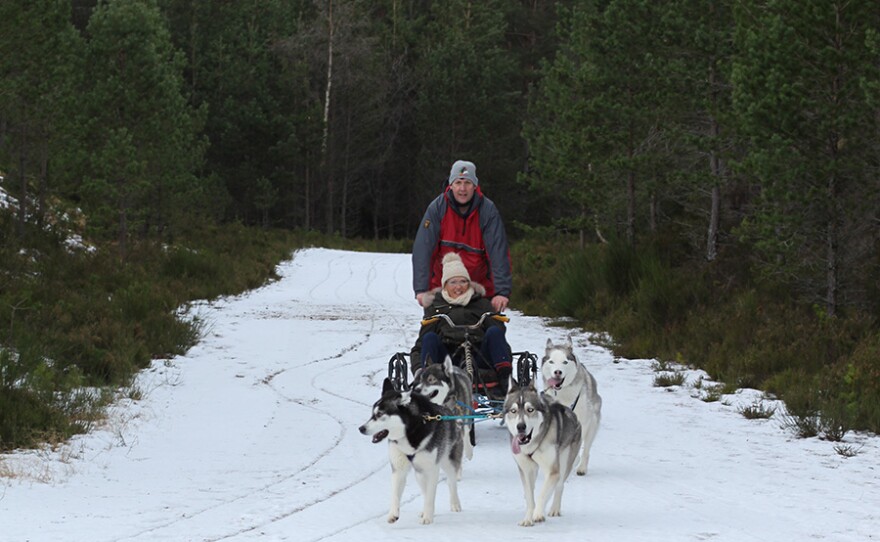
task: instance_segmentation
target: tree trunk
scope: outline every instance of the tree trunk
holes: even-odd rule
[[[585,247],[586,241],[586,235],[587,211],[586,206],[582,204],[580,211],[580,224],[578,229],[579,235],[579,247],[582,251]]]
[[[827,247],[826,276],[826,309],[829,317],[834,317],[836,314],[838,282],[838,270],[837,266],[838,256],[838,242],[837,235],[836,214],[833,210],[836,206],[836,180],[833,174],[829,180],[828,193],[829,191],[829,204],[832,208],[831,216],[829,218],[827,226],[827,234],[826,243]]]
[[[304,229],[307,231],[311,229],[311,215],[310,208],[311,204],[310,177],[310,167],[308,161],[308,155],[306,158],[305,173],[304,202]]]
[[[707,261],[711,262],[715,260],[717,256],[717,242],[719,226],[720,202],[720,187],[715,183],[711,189],[711,198],[709,224],[707,240],[707,246],[706,257]],[[715,160],[714,154],[711,160]]]
[[[634,139],[634,130],[630,122],[628,133],[627,150],[628,165],[627,172],[627,209],[626,232],[627,241],[632,247],[635,243],[636,200],[635,187],[635,173],[633,169],[635,152]],[[632,93],[630,90],[630,99]]]
[[[378,199],[377,197],[373,207],[373,228],[374,232],[373,239],[378,240],[380,236],[379,209]]]
[[[635,241],[635,209],[636,205],[635,186],[635,173],[630,169],[627,173],[627,213],[626,234],[627,240],[630,245],[634,245]]]
[[[46,214],[46,201],[48,189],[48,162],[49,158],[48,145],[48,136],[40,146],[40,167],[39,180],[37,189],[36,208],[36,217],[38,225],[42,228]]]
[[[21,139],[19,143],[19,180],[20,184],[19,203],[19,209],[17,225],[17,234],[19,239],[23,240],[25,236],[27,215],[27,202],[28,196],[26,172],[26,158],[27,150],[26,143],[27,133],[26,122],[22,119],[21,131]]]
[[[712,262],[717,258],[717,244],[720,221],[720,195],[721,175],[720,160],[715,150],[710,150],[709,160],[711,180],[712,184],[709,223],[707,239],[706,256],[707,261]],[[714,111],[717,105],[717,93],[715,89],[715,64],[714,57],[710,63],[709,72],[710,99]],[[710,135],[714,146],[720,133],[720,128],[716,119],[712,116],[710,126]]]
[[[333,178],[332,167],[329,158],[329,120],[332,80],[333,52],[333,43],[334,33],[332,12],[333,4],[332,0],[328,0],[328,47],[326,85],[325,89],[323,119],[322,154],[322,170],[326,175],[327,182],[326,205],[326,210],[327,214],[326,221],[326,230],[328,234],[332,234],[334,229],[333,218],[334,200]]]
[[[349,108],[346,117],[345,137],[344,158],[343,163],[342,186],[341,205],[340,228],[341,234],[343,238],[347,238],[348,198],[348,192],[350,180],[350,175],[349,173],[350,167],[352,119],[351,108]]]
[[[125,193],[125,181],[120,178],[117,182],[119,195],[118,200],[118,218],[119,222],[118,227],[118,241],[119,257],[120,261],[124,261],[126,257],[127,245],[126,247],[128,226],[127,221],[127,199]]]
[[[721,200],[720,188],[721,180],[720,161],[715,151],[710,151],[710,172],[712,181],[710,211],[707,241],[706,257],[707,261],[711,262],[715,260],[717,256],[717,250],[718,234],[720,223],[720,198]],[[717,136],[719,131],[717,122],[713,118],[712,123],[711,134],[714,140]]]

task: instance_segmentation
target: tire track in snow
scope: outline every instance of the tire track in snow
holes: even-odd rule
[[[373,283],[377,276],[376,266],[377,264],[375,258],[370,261],[370,266],[367,272],[366,277],[366,283],[364,289],[364,296],[371,301],[377,302],[380,300],[376,296],[371,293],[371,287]]]
[[[336,286],[334,290],[334,295],[337,301],[338,300],[342,299],[341,291],[346,284],[352,279],[354,275],[354,271],[351,265],[350,261],[343,258],[338,258],[337,260],[341,259],[345,261],[348,265],[347,269],[348,271],[348,277],[342,280],[336,282]]]
[[[361,350],[369,343],[375,332],[377,323],[376,315],[371,315],[369,328],[359,338],[332,354],[277,370],[257,382],[270,387],[281,399],[320,414],[336,425],[337,431],[332,441],[308,462],[298,469],[259,487],[200,509],[187,515],[114,540],[118,542],[156,534],[160,531],[174,527],[184,522],[195,521],[207,514],[232,506],[242,507],[249,503],[262,501],[262,496],[273,491],[284,493],[280,487],[302,477],[310,475],[317,465],[332,454],[347,436],[351,422],[343,419],[331,410],[311,404],[308,400],[289,396],[275,385],[276,378],[289,372],[329,361],[342,359]],[[207,536],[202,539],[207,542],[217,542],[248,534],[258,529],[289,519],[315,506],[337,497],[387,469],[387,462],[383,460],[374,467],[353,478],[349,478],[342,484],[325,490],[308,501],[268,516],[261,516],[224,534]],[[334,295],[342,305],[341,289],[354,277],[354,268],[348,263],[348,277],[339,277],[341,256],[328,261],[326,275],[309,290],[308,298],[317,299],[316,292],[335,283]],[[326,372],[313,376],[311,382],[312,388],[325,394],[361,407],[366,411],[372,404],[344,395],[336,390],[321,385],[319,379],[333,381]],[[377,260],[373,259],[366,275],[367,281],[364,287],[364,295],[375,304],[381,304],[381,298],[371,293],[373,285],[379,276],[377,269]],[[384,312],[383,317],[390,322],[392,328],[399,331],[405,344],[409,344],[408,324],[402,324],[400,316]],[[321,540],[383,516],[384,512],[337,528],[333,532],[324,534],[314,540]],[[347,362],[336,364],[329,371],[338,371],[354,365],[371,362],[375,356],[364,356]],[[384,376],[387,367],[381,366],[369,374],[370,381],[375,381],[378,375]],[[418,495],[414,493],[402,500],[402,504],[412,502]],[[397,277],[403,262],[399,262],[392,274]],[[395,288],[398,297],[402,297],[399,288]],[[395,352],[387,352],[389,358]]]
[[[216,542],[253,532],[258,529],[283,521],[336,497],[366,481],[387,468],[387,463],[382,461],[379,466],[339,487],[291,509],[256,522],[249,526],[238,529],[234,532],[218,538],[206,539],[210,542]],[[376,317],[372,316],[370,329],[363,338],[335,354],[277,371],[263,379],[262,383],[269,386],[283,399],[303,404],[298,400],[289,397],[274,385],[274,380],[279,376],[289,371],[318,363],[342,358],[361,349],[372,338],[376,324]],[[326,373],[344,370],[350,366],[369,362],[374,356],[366,356],[336,365],[328,371],[314,376],[310,382],[312,388],[323,393],[368,409],[372,404],[348,396],[320,384],[321,381],[335,381]],[[320,408],[309,406],[313,409],[335,420],[341,428],[341,433],[334,444],[308,465],[299,471],[300,474],[315,466],[321,459],[328,457],[345,436],[348,424],[333,413]],[[385,515],[384,510],[382,513],[370,516],[340,527],[313,539],[317,542],[381,517]],[[368,280],[364,294],[374,300],[376,298],[370,294],[370,287],[377,275],[374,260],[367,274]],[[408,343],[405,329],[398,316],[391,314],[384,314],[391,319],[394,327],[404,334],[404,340]],[[371,373],[371,380],[375,380],[377,375],[384,375],[387,369],[384,365]],[[402,499],[401,504],[407,504],[418,498],[418,493],[414,491],[411,495]]]
[[[249,525],[241,527],[232,532],[224,534],[220,536],[204,538],[204,542],[217,542],[252,532],[258,529],[283,520],[302,512],[314,506],[322,503],[359,484],[375,475],[387,467],[383,462],[374,468],[350,480],[346,483],[316,497],[289,510],[274,514],[268,518],[264,517]],[[336,416],[298,401],[293,401],[332,418],[339,428],[339,432],[331,445],[326,448],[308,464],[295,473],[248,495],[253,496],[259,493],[264,493],[269,489],[282,483],[300,476],[305,473],[329,455],[342,441],[345,436],[347,423]]]
[[[276,487],[298,477],[310,469],[340,444],[345,435],[345,423],[337,417],[330,415],[329,417],[336,423],[339,430],[333,441],[313,459],[307,464],[295,472],[231,498],[225,499],[212,505],[201,509],[187,515],[123,537],[112,539],[115,541],[132,540],[178,525],[184,522],[195,520],[205,514],[236,503],[247,502],[250,498],[263,494]],[[244,533],[260,526],[251,527],[218,537],[206,537],[202,539],[206,542],[222,540]],[[299,405],[324,415],[328,414],[304,402],[293,400]],[[381,469],[383,465],[366,474],[365,479]],[[304,509],[316,503],[308,503],[300,507]]]
[[[319,282],[318,282],[309,290],[308,295],[309,299],[315,299],[315,292],[319,290],[322,286],[328,282],[333,275],[334,263],[342,259],[342,257],[336,257],[327,261],[327,271]],[[338,293],[339,289],[339,285],[334,291]]]
[[[256,522],[219,537],[205,538],[205,542],[217,542],[246,534],[275,523],[285,520],[327,501],[359,485],[387,468],[386,462],[382,461],[378,466],[321,495],[317,496],[308,502],[300,504],[289,510],[274,514],[268,518],[262,518]],[[274,379],[289,369],[275,372],[263,382],[275,391],[282,399],[302,405],[334,420],[340,431],[333,443],[322,451],[319,456],[294,474],[285,479],[290,479],[305,473],[331,454],[346,436],[350,422],[343,420],[332,412],[312,405],[308,405],[301,400],[290,397],[273,385]],[[322,379],[333,381],[325,372],[312,377],[310,384],[313,389],[368,409],[371,404],[338,393],[319,384]],[[371,332],[353,348],[347,348],[336,355],[308,362],[299,367],[333,359],[337,359],[357,350],[371,338]],[[314,540],[320,540],[382,516],[384,512],[337,529]],[[336,365],[329,372],[341,370],[351,366],[367,362],[370,356]],[[409,503],[418,496],[414,494],[405,499],[401,503]],[[371,323],[375,326],[375,318]]]
[[[195,520],[206,514],[233,504],[247,502],[253,497],[264,494],[281,485],[309,473],[312,468],[339,446],[346,434],[346,428],[350,423],[329,411],[310,404],[305,400],[287,396],[273,384],[275,378],[291,370],[344,357],[352,352],[358,351],[361,347],[369,342],[375,327],[375,318],[371,318],[370,329],[357,341],[350,344],[334,354],[276,371],[258,382],[271,388],[284,401],[293,403],[329,418],[337,427],[337,433],[332,442],[306,464],[297,470],[261,486],[193,512],[183,517],[179,517],[136,533],[113,539],[113,542],[136,539],[186,522]],[[262,518],[258,523],[218,537],[205,537],[203,541],[210,542],[222,540],[250,532],[258,528],[286,518],[321,503],[371,477],[384,468],[386,464],[382,463],[350,483],[335,489],[328,494],[314,499],[267,521]],[[320,374],[312,378],[313,387],[322,391],[365,407],[370,407],[367,403],[343,396],[314,385]],[[367,361],[363,359],[340,364],[337,368],[342,368]]]

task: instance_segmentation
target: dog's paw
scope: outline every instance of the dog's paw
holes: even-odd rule
[[[559,509],[552,509],[551,507],[551,509],[547,515],[549,516],[547,517],[557,517],[561,516],[561,510]]]
[[[531,518],[532,517],[527,517],[518,523],[519,526],[526,527],[530,527],[534,525],[534,523]]]
[[[545,518],[544,514],[539,512],[535,512],[532,517],[533,522],[538,523],[544,522]]]
[[[390,523],[394,523],[399,519],[399,515],[391,514],[389,514],[387,518],[387,522]]]
[[[425,525],[431,524],[433,521],[433,516],[430,516],[422,513],[419,522],[420,524]]]
[[[460,512],[462,509],[460,502],[454,502],[450,504],[450,510],[453,512]]]
[[[588,470],[588,458],[589,460],[588,456],[586,459],[582,459],[580,462],[576,471],[577,475],[580,476],[586,475]]]

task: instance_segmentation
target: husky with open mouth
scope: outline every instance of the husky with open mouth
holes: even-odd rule
[[[391,503],[387,520],[391,524],[400,518],[400,503],[409,470],[414,469],[422,491],[424,503],[420,521],[423,525],[433,523],[436,493],[441,469],[446,475],[450,496],[450,507],[452,511],[460,511],[461,507],[457,490],[457,476],[461,469],[463,445],[461,427],[454,421],[439,418],[450,413],[441,406],[435,404],[422,394],[411,391],[396,391],[390,380],[386,378],[383,384],[382,397],[373,405],[372,416],[358,429],[363,435],[372,435],[373,444],[387,439],[389,446],[389,456],[392,469],[392,484]]]
[[[576,474],[583,475],[587,472],[591,448],[600,424],[602,400],[598,393],[596,380],[583,364],[579,362],[574,353],[570,335],[565,343],[555,344],[548,338],[541,366],[545,396],[573,410],[581,426],[583,448]]]
[[[548,516],[561,516],[561,502],[565,482],[573,469],[581,443],[580,424],[570,408],[548,400],[536,390],[532,382],[522,388],[511,378],[510,389],[506,397],[503,410],[504,422],[511,434],[511,450],[518,466],[526,501],[526,515],[519,525],[530,526],[545,519],[544,513],[546,501],[553,496]],[[539,468],[544,474],[544,482],[537,502],[534,495]]]

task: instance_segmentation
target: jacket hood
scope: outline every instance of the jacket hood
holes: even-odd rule
[[[440,293],[443,287],[437,287],[425,293],[422,298],[422,304],[423,308],[427,308],[431,306],[436,298]],[[477,282],[471,281],[471,285],[475,293],[479,297],[485,297],[486,291],[485,287]]]

